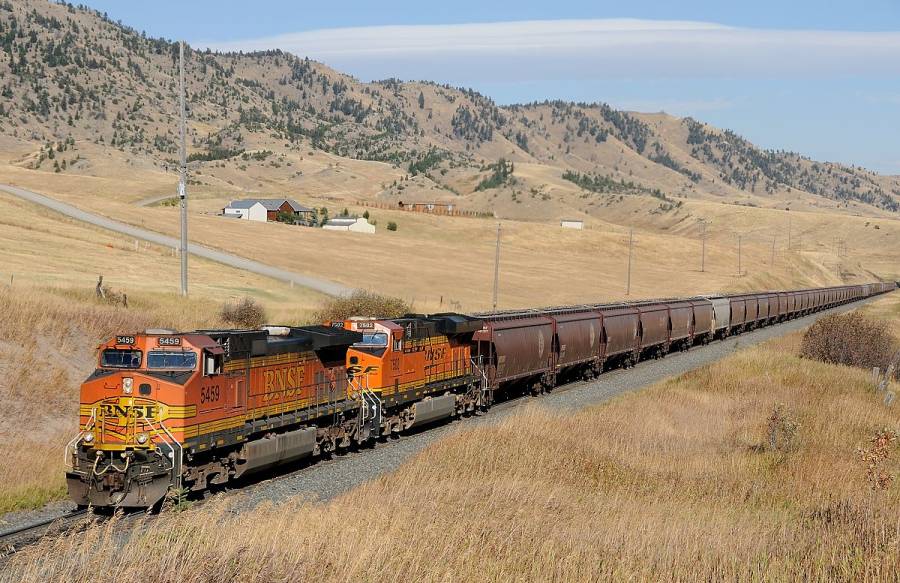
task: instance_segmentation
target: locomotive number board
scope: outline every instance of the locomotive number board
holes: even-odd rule
[[[158,337],[158,346],[181,346],[181,337]]]

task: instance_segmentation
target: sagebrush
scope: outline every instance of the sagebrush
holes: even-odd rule
[[[808,329],[803,338],[800,351],[802,357],[828,363],[867,368],[887,366],[897,348],[897,340],[891,333],[887,322],[875,320],[857,312],[845,314],[836,314],[823,317],[818,320]]]
[[[222,306],[220,316],[223,321],[234,327],[247,329],[261,327],[265,322],[267,317],[264,307],[254,299],[249,297],[245,297],[233,303],[227,303]]]
[[[364,290],[356,290],[352,294],[327,300],[315,314],[316,322],[341,321],[354,316],[385,318],[394,318],[402,316],[412,311],[412,305],[400,298],[380,294]]]

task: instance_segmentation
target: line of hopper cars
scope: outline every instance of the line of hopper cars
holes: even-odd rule
[[[98,368],[81,386],[80,431],[66,447],[66,474],[70,498],[82,506],[147,508],[160,504],[168,492],[200,491],[280,465],[353,447],[437,421],[485,409],[499,399],[551,390],[556,384],[579,378],[590,378],[613,366],[631,366],[642,360],[896,289],[894,282],[828,288],[575,306],[466,315],[459,314],[411,315],[396,319],[353,318],[320,326],[296,327],[269,326],[259,330],[210,330],[181,333],[165,330],[118,335],[99,346]]]

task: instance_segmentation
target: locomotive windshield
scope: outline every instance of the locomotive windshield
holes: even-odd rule
[[[101,359],[101,366],[107,368],[140,368],[142,360],[142,352],[139,350],[128,350],[106,349],[102,352]]]
[[[387,334],[383,332],[363,332],[363,337],[361,341],[354,344],[354,346],[382,347],[386,347],[388,342]]]
[[[192,370],[196,368],[197,362],[197,356],[195,352],[181,351],[152,351],[148,352],[147,367],[149,369],[182,370]]]

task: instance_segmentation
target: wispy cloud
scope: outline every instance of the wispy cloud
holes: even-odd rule
[[[623,99],[611,97],[606,100],[612,105],[621,109],[645,112],[664,112],[679,115],[693,115],[699,112],[719,111],[732,108],[735,104],[734,100],[721,98],[676,100],[658,99]]]
[[[253,39],[196,43],[218,50],[260,50],[276,48],[316,59],[366,79],[396,76],[407,78],[504,82],[537,79],[600,79],[612,77],[683,76],[797,76],[884,75],[900,73],[900,32],[857,32],[755,29],[730,27],[705,22],[610,19],[596,20],[525,21],[450,25],[411,25],[324,29]]]

